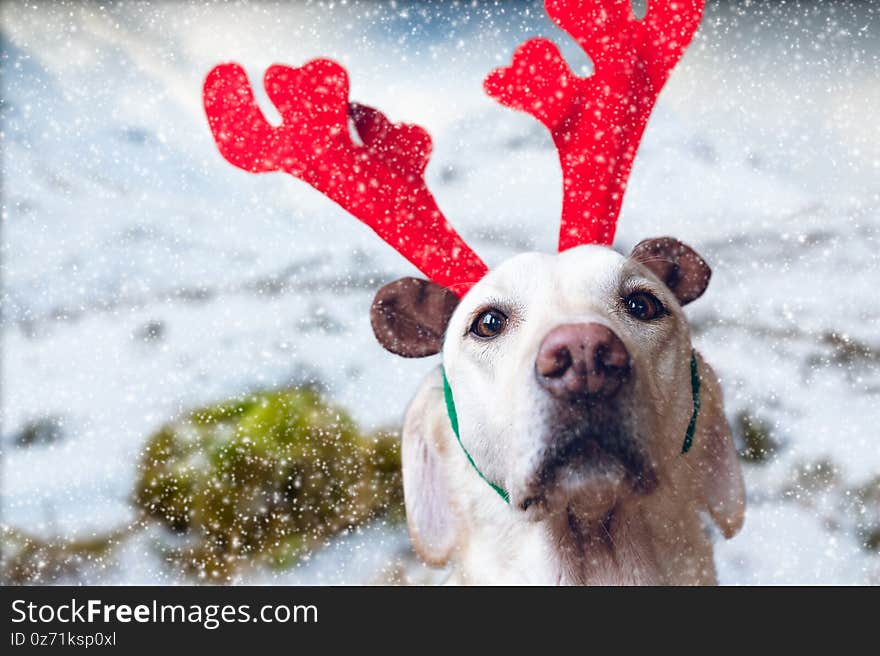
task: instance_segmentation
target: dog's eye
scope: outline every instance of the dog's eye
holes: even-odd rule
[[[490,339],[498,336],[504,329],[507,323],[507,315],[496,309],[490,309],[479,314],[472,324],[470,329],[470,333],[485,339]]]
[[[630,294],[623,300],[627,311],[633,317],[642,321],[647,321],[658,318],[666,313],[666,309],[660,301],[651,293],[644,291],[637,291]]]

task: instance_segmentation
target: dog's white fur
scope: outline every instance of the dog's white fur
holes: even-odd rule
[[[691,339],[686,319],[673,293],[644,266],[603,246],[583,246],[555,255],[531,253],[516,256],[490,272],[463,298],[448,324],[442,362],[455,397],[461,440],[487,478],[502,485],[511,495],[509,506],[475,473],[457,442],[446,413],[439,367],[428,375],[406,413],[403,435],[403,471],[409,529],[416,549],[431,564],[454,563],[451,582],[505,584],[706,584],[715,582],[710,521],[728,538],[738,531],[743,521],[746,496],[715,373],[699,357],[702,405],[692,450],[682,455],[682,442],[693,410],[690,373]],[[538,385],[534,372],[536,353],[545,335],[557,325],[594,321],[610,327],[629,349],[633,374],[620,394],[622,420],[657,477],[654,490],[638,493],[619,467],[565,466],[550,484],[535,476],[554,438],[552,398]],[[660,322],[640,322],[621,310],[621,298],[636,288],[650,290],[671,312]],[[480,341],[467,333],[476,315],[487,307],[498,307],[510,317],[507,328],[496,340]],[[541,501],[522,509],[536,495]]]

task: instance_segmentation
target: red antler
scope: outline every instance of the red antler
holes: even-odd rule
[[[484,82],[486,93],[505,105],[531,114],[549,128],[558,151],[563,173],[563,207],[559,244],[560,251],[585,243],[612,243],[627,180],[640,140],[658,94],[696,31],[704,6],[704,0],[649,0],[646,17],[640,21],[633,16],[630,0],[544,0],[547,12],[557,25],[570,34],[593,61],[595,71],[588,79],[573,74],[555,45],[546,39],[529,39],[515,52],[511,66],[493,71]]]
[[[266,71],[264,83],[269,97],[283,117],[279,128],[268,123],[256,103],[244,70],[234,63],[217,66],[208,74],[204,87],[204,104],[212,133],[223,156],[234,165],[250,172],[284,171],[304,180],[364,222],[431,279],[462,296],[488,269],[442,216],[424,180],[424,171],[430,157],[431,140],[426,131],[415,125],[391,124],[381,112],[365,106],[348,103],[348,78],[345,69],[330,60],[317,58],[299,69],[276,65]],[[363,145],[354,143],[349,135],[347,121],[351,117]]]

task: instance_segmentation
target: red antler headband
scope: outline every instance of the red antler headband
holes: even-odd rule
[[[546,39],[530,39],[516,50],[511,67],[496,70],[485,79],[484,90],[501,104],[532,114],[550,130],[558,152],[563,174],[563,206],[559,243],[559,251],[587,243],[611,244],[629,173],[641,138],[657,96],[698,28],[705,0],[649,0],[647,13],[640,22],[632,13],[631,0],[545,0],[545,9],[554,22],[574,38],[592,61],[596,72],[588,78],[575,77],[555,45]]]
[[[462,296],[488,269],[443,217],[423,178],[431,151],[431,137],[420,126],[390,123],[378,110],[348,102],[348,73],[332,60],[316,59],[297,69],[278,65],[268,68],[264,82],[267,94],[283,118],[280,127],[270,125],[258,107],[243,69],[238,64],[220,64],[208,74],[204,87],[204,105],[211,130],[222,155],[232,164],[249,172],[285,171],[313,186],[370,227],[430,279]],[[558,250],[590,243],[611,244],[627,181],[640,140],[658,94],[696,31],[705,0],[649,0],[647,15],[639,21],[633,16],[630,0],[545,0],[545,9],[554,22],[571,35],[594,62],[595,74],[585,79],[573,74],[555,45],[545,39],[531,39],[516,49],[511,66],[493,71],[484,82],[485,91],[502,104],[529,113],[548,127],[558,151],[563,174],[563,207]],[[347,119],[351,118],[363,145],[351,141]]]

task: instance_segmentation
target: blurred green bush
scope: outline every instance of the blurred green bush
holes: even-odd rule
[[[151,436],[143,452],[135,494],[136,505],[182,538],[169,543],[169,555],[189,569],[210,579],[224,580],[241,564],[271,563],[282,567],[327,541],[330,537],[379,516],[397,521],[403,517],[399,435],[389,432],[363,434],[344,411],[326,402],[314,388],[296,388],[263,392],[197,409],[182,419],[170,423]]]

